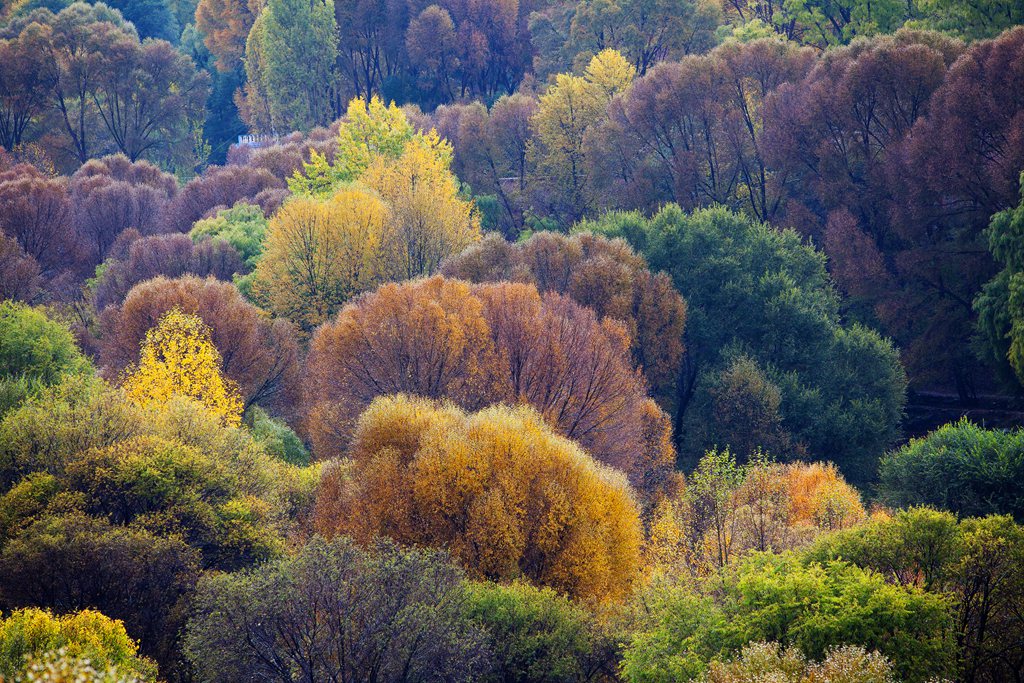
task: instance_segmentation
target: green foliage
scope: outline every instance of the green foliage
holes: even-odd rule
[[[1008,430],[987,430],[963,418],[959,422],[947,425],[884,456],[880,464],[879,494],[886,503],[894,506],[929,505],[948,510],[964,516],[980,516],[988,514],[1009,514],[1019,521],[1024,521],[1024,492],[1020,486],[1024,474],[1024,429]]]
[[[921,20],[915,23],[969,40],[976,40],[995,37],[1006,29],[1024,23],[1024,6],[1016,0],[917,0]]]
[[[261,209],[255,205],[244,203],[238,203],[232,208],[222,210],[214,217],[197,221],[189,234],[196,243],[207,238],[224,240],[238,252],[249,269],[254,268],[263,250],[263,244],[268,222]]]
[[[60,649],[66,656],[88,659],[95,668],[117,667],[121,672],[154,678],[157,670],[152,663],[138,655],[138,645],[129,637],[122,623],[113,620],[94,610],[88,610],[56,617],[47,610],[29,608],[15,611],[0,621],[0,675],[12,679],[27,669],[30,661]]]
[[[954,664],[950,614],[945,599],[916,589],[890,584],[880,575],[843,562],[804,564],[797,555],[756,555],[709,580],[702,590],[659,585],[643,598],[649,609],[650,622],[636,631],[625,647],[622,670],[626,680],[648,682],[698,680],[711,660],[727,658],[750,642],[767,640],[798,648],[804,656],[822,660],[832,648],[855,644],[888,657],[901,680],[913,683],[952,673]]]
[[[989,248],[995,260],[1003,266],[1002,270],[985,285],[974,301],[974,310],[978,315],[975,348],[980,358],[999,370],[1003,377],[1024,385],[1024,172],[1021,176],[1022,199],[1019,205],[994,215],[988,228]]]
[[[708,683],[751,683],[765,681],[776,683],[894,683],[891,666],[885,657],[856,646],[845,646],[830,650],[822,662],[811,662],[797,649],[792,647],[783,649],[776,643],[759,642],[745,646],[737,658],[727,663],[712,662],[707,679]]]
[[[58,383],[63,377],[71,375],[85,376],[93,373],[92,365],[79,351],[74,336],[66,326],[49,318],[43,311],[12,301],[2,301],[0,305],[0,416],[42,388]]]
[[[807,551],[806,558],[815,563],[841,558],[873,571],[898,584],[922,586],[933,593],[946,596],[952,605],[958,644],[960,680],[994,681],[1011,680],[1024,665],[1024,617],[1018,607],[1024,603],[1024,528],[1005,515],[966,519],[958,523],[953,514],[922,508],[900,511],[892,519],[875,519],[865,525],[821,539]]]
[[[316,537],[293,557],[272,562],[246,573],[209,575],[200,584],[185,638],[185,651],[202,680],[213,682],[251,680],[381,680],[424,680],[477,681],[488,665],[483,634],[464,614],[465,591],[461,573],[439,552],[401,549],[393,543],[381,543],[365,551],[343,537],[327,543]]]
[[[489,634],[491,650],[495,661],[494,670],[486,681],[510,683],[549,683],[586,680],[590,671],[608,643],[602,640],[592,616],[585,610],[547,588],[537,588],[525,583],[506,585],[487,583],[473,583],[468,586],[466,608],[468,616]]]
[[[576,228],[624,238],[647,258],[652,270],[665,270],[688,303],[686,350],[696,370],[697,390],[709,390],[716,382],[700,384],[699,377],[726,369],[741,352],[758,370],[748,367],[746,383],[766,414],[770,428],[764,439],[777,442],[779,435],[770,418],[774,401],[772,385],[780,394],[781,427],[814,456],[836,461],[849,478],[864,481],[873,476],[874,460],[897,438],[905,400],[906,377],[893,346],[874,332],[860,326],[842,327],[839,312],[840,300],[825,268],[825,256],[790,230],[781,231],[724,208],[701,209],[687,215],[678,206],[668,205],[649,220],[637,213],[611,212],[598,220],[580,223]],[[691,466],[715,442],[691,441],[681,445],[680,459]],[[755,431],[738,441],[756,443],[762,435]],[[709,437],[726,434],[724,429],[711,429]],[[694,396],[698,405],[711,397]]]
[[[270,417],[263,409],[254,405],[250,410],[246,420],[251,423],[251,433],[255,441],[259,443],[266,452],[289,464],[300,466],[307,466],[310,462],[310,454],[300,438],[284,421]]]

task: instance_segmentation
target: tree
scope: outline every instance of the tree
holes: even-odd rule
[[[1022,200],[1018,206],[993,215],[988,231],[989,248],[993,256],[1004,268],[985,285],[974,301],[974,309],[978,316],[977,327],[976,351],[981,359],[986,361],[997,370],[1003,379],[1015,379],[1018,384],[1024,384],[1024,322],[1020,313],[1024,308],[1024,274],[1024,260],[1020,251],[1021,235],[1024,228],[1024,174],[1021,178]]]
[[[178,191],[177,183],[174,177],[146,161],[133,162],[123,155],[114,155],[91,160],[76,171],[69,183],[69,191],[72,208],[72,224],[81,246],[93,263],[101,263],[122,233],[130,227],[143,234],[161,233],[161,216]]]
[[[918,0],[922,23],[937,30],[953,34],[970,41],[996,37],[1001,33],[1024,22],[1024,16],[1019,5],[1003,0],[988,0],[984,2],[968,3],[951,2],[947,0]]]
[[[728,658],[750,643],[767,640],[798,649],[805,657],[823,660],[831,649],[844,646],[857,646],[886,656],[899,680],[921,683],[935,676],[950,675],[955,669],[955,647],[950,629],[952,621],[945,598],[914,588],[889,584],[879,575],[842,561],[803,564],[795,555],[756,555],[721,574],[721,578],[696,591],[670,585],[657,586],[644,598],[651,611],[651,621],[633,634],[625,646],[622,669],[626,681],[699,680],[712,660]]]
[[[495,662],[494,671],[484,680],[489,682],[520,681],[534,681],[545,683],[586,680],[605,667],[612,668],[615,662],[602,660],[609,644],[592,615],[584,608],[548,588],[544,589],[518,582],[506,586],[494,583],[472,583],[467,586],[466,614],[489,634],[489,643]]]
[[[948,599],[952,606],[960,674],[964,681],[998,681],[1013,677],[1024,663],[1024,648],[1021,644],[1024,625],[1018,606],[1024,593],[1024,529],[1008,516],[969,518],[959,522],[952,514],[925,508],[912,508],[896,513],[892,518],[882,517],[862,526],[820,539],[809,551],[809,559],[820,562],[840,557],[876,572],[899,584],[918,586]]]
[[[152,662],[138,655],[138,645],[131,639],[121,623],[105,616],[97,611],[88,609],[56,617],[47,610],[28,608],[15,611],[0,622],[0,673],[12,679],[26,672],[28,661],[60,649],[65,656],[85,658],[96,668],[116,667],[125,674],[156,676],[156,667]]]
[[[209,331],[214,348],[208,351],[217,355],[216,371],[225,375],[228,384],[234,384],[241,392],[240,398],[246,408],[258,403],[288,412],[299,368],[299,350],[294,328],[286,320],[272,320],[243,298],[232,284],[209,278],[186,276],[175,279],[158,277],[138,285],[131,290],[120,305],[109,307],[101,315],[98,344],[102,363],[109,378],[113,379],[130,365],[138,363],[139,346],[164,315],[175,309],[189,316],[198,316]]]
[[[267,169],[241,165],[219,166],[209,167],[204,174],[193,179],[185,185],[168,207],[164,219],[164,229],[169,232],[189,232],[196,222],[218,207],[231,207],[241,200],[260,204],[260,199],[265,193],[284,188],[284,181],[277,178]]]
[[[253,289],[255,297],[276,314],[288,318],[308,334],[334,315],[349,299],[387,279],[391,273],[387,258],[390,254],[387,233],[390,214],[385,204],[375,194],[355,188],[340,191],[326,202],[310,198],[298,198],[288,203],[273,217],[268,225],[263,256],[258,261],[254,274]]]
[[[170,43],[160,40],[150,40],[143,43],[120,44],[118,50],[109,49],[105,54],[109,61],[98,79],[98,88],[93,96],[99,114],[118,150],[134,162],[146,155],[161,153],[167,159],[189,153],[193,142],[191,136],[193,128],[202,128],[204,109],[209,87],[209,78],[205,71],[198,71],[190,58],[177,52]]]
[[[41,272],[38,262],[24,251],[16,240],[4,234],[0,234],[0,299],[28,302],[36,302],[42,291],[42,281]]]
[[[203,35],[204,44],[216,58],[217,69],[223,72],[233,71],[241,65],[245,49],[246,39],[262,4],[262,0],[200,0],[196,8],[195,17],[196,25]]]
[[[250,126],[272,131],[308,130],[317,125],[326,125],[340,114],[333,97],[336,79],[334,68],[338,47],[333,4],[331,0],[270,0],[253,25],[249,35],[245,63],[250,86],[257,97],[265,100],[267,119],[254,126],[257,121],[250,117]]]
[[[179,24],[172,8],[173,0],[111,0],[108,5],[122,14],[126,21],[130,22],[138,30],[140,39],[153,38],[176,43],[184,26]]]
[[[246,202],[239,202],[229,209],[223,209],[213,217],[196,222],[188,234],[196,244],[203,244],[208,238],[214,242],[223,241],[229,244],[238,254],[248,270],[253,269],[263,252],[268,223],[263,211],[257,206]]]
[[[633,585],[639,565],[640,529],[638,512],[623,474],[594,462],[577,444],[555,434],[536,411],[527,407],[492,407],[468,416],[453,406],[401,395],[376,399],[362,416],[348,456],[355,462],[349,487],[337,476],[321,487],[317,528],[328,533],[350,533],[364,542],[380,534],[402,543],[446,548],[472,575],[497,580],[523,578],[594,603],[623,597]]]
[[[713,385],[698,381],[729,366],[737,350],[756,363],[764,375],[779,390],[781,427],[812,456],[833,458],[849,478],[864,482],[873,476],[875,459],[896,439],[905,400],[906,378],[893,346],[872,331],[859,326],[842,327],[839,316],[839,301],[825,267],[824,256],[791,231],[780,231],[722,208],[697,210],[689,216],[670,204],[649,220],[635,214],[608,214],[599,221],[582,224],[579,229],[625,238],[646,257],[652,269],[666,271],[688,304],[686,343],[687,373],[680,400],[684,410],[711,398],[696,395]],[[683,462],[694,464],[708,445],[700,441],[680,451]],[[751,404],[771,422],[772,390],[766,387],[762,398]],[[746,371],[748,389],[756,386],[755,377]],[[778,431],[769,426],[768,438],[779,439]],[[753,444],[759,437],[751,435],[743,444]],[[735,432],[728,438],[738,443]]]
[[[449,169],[450,149],[434,135],[412,140],[398,159],[391,163],[379,156],[360,178],[360,182],[379,194],[388,207],[391,226],[387,247],[394,264],[394,274],[403,279],[432,274],[446,256],[458,253],[480,238],[480,218],[474,204],[459,197],[459,183]]]
[[[92,373],[92,365],[77,348],[73,334],[65,325],[49,319],[42,311],[11,301],[1,301],[0,306],[0,386],[2,390],[0,401],[0,415],[43,387],[53,386],[69,375],[86,376]]]
[[[596,54],[605,49],[616,49],[631,62],[640,77],[658,62],[704,52],[716,43],[715,31],[721,20],[721,11],[717,4],[688,0],[626,0],[619,2],[579,2],[572,18],[568,42],[577,62],[581,55]]]
[[[187,274],[202,277],[210,276],[225,281],[230,281],[233,275],[245,269],[240,256],[231,245],[222,240],[205,240],[195,243],[188,236],[177,234],[166,234],[132,240],[127,246],[126,253],[119,258],[109,257],[97,268],[98,275],[88,283],[96,311],[101,313],[109,306],[120,307],[131,290],[138,284],[157,277],[176,278]]]
[[[174,396],[187,396],[200,402],[228,424],[236,424],[240,422],[243,405],[236,385],[221,375],[221,357],[210,337],[210,330],[198,316],[183,314],[179,309],[172,309],[162,316],[156,326],[146,333],[137,367],[128,367],[122,386],[129,397],[143,407],[153,403],[164,403]]]
[[[598,460],[626,471],[638,487],[649,478],[653,487],[644,494],[653,495],[660,475],[672,471],[674,458],[668,439],[668,419],[646,397],[641,381],[630,365],[628,343],[621,327],[609,319],[600,323],[592,312],[554,293],[541,297],[533,286],[502,283],[472,287],[463,281],[436,279],[387,285],[347,306],[334,322],[322,326],[314,336],[307,362],[303,410],[316,457],[323,459],[341,456],[349,445],[358,415],[377,396],[400,393],[449,400],[470,411],[498,402],[523,402],[532,405],[565,437],[576,440]]]
[[[461,614],[465,594],[460,573],[439,552],[401,549],[393,543],[381,542],[364,551],[342,537],[330,542],[315,538],[294,557],[285,558],[245,573],[213,575],[203,579],[195,599],[196,608],[185,635],[185,652],[204,680],[223,681],[262,679],[280,681],[306,680],[343,681],[373,679],[415,681],[438,677],[452,681],[474,681],[486,670],[488,662],[482,633]]]
[[[979,516],[991,514],[1010,514],[1019,521],[1024,520],[1024,500],[1020,495],[1017,483],[1024,472],[1024,431],[987,430],[965,419],[949,424],[886,455],[879,465],[879,491],[885,501],[892,506],[930,505],[966,516]]]
[[[594,56],[582,77],[565,74],[558,75],[553,86],[539,99],[537,111],[531,119],[532,136],[528,153],[532,170],[530,180],[534,203],[555,217],[565,226],[587,215],[595,200],[594,190],[588,173],[587,154],[584,143],[586,133],[603,119],[608,103],[614,95],[627,89],[634,76],[633,66],[615,50],[607,49]]]
[[[443,275],[478,283],[508,281],[524,282],[536,286],[540,293],[555,292],[568,296],[580,305],[590,308],[601,318],[608,317],[621,323],[628,332],[634,365],[643,371],[652,395],[667,412],[674,415],[682,363],[686,303],[674,289],[669,278],[663,274],[654,275],[648,269],[645,261],[621,240],[610,240],[584,232],[568,237],[542,231],[524,242],[511,244],[496,235],[488,235],[481,242],[446,260],[440,269]]]
[[[0,231],[17,242],[19,247],[40,265],[43,275],[51,276],[73,264],[76,256],[76,246],[70,223],[71,208],[68,199],[66,183],[60,179],[46,177],[34,168],[27,165],[20,164],[8,171],[0,172]]]
[[[8,40],[0,40],[0,63],[6,65],[0,77],[0,146],[8,150],[14,150],[23,143],[26,131],[36,118],[43,114],[46,109],[54,82],[54,72],[47,61],[46,32],[41,26],[36,25],[24,31],[19,35]]]

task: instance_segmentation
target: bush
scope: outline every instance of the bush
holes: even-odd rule
[[[57,617],[47,610],[29,608],[15,611],[0,622],[0,675],[10,679],[31,669],[31,662],[59,649],[68,658],[85,658],[96,668],[116,667],[123,673],[155,678],[156,668],[153,663],[138,655],[138,645],[130,638],[121,622],[113,620],[94,610],[86,610]]]
[[[927,505],[949,510],[963,516],[983,516],[989,514],[1010,514],[1019,522],[1024,521],[1024,489],[1020,484],[1024,476],[1024,428],[1007,431],[985,429],[963,418],[957,423],[949,424],[886,455],[880,463],[879,495],[884,502],[895,507]]]

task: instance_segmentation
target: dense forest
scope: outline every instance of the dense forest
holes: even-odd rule
[[[135,683],[248,682],[998,683],[1024,680],[1024,8],[1015,0],[392,0],[0,0],[0,681]]]

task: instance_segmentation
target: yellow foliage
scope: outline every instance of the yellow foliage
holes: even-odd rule
[[[449,169],[450,145],[432,132],[411,139],[397,160],[378,155],[360,178],[360,182],[380,195],[390,210],[389,230],[385,240],[387,253],[395,279],[405,279],[433,273],[444,257],[458,253],[480,239],[480,218],[474,203],[460,198],[458,182]]]
[[[334,314],[352,296],[375,286],[389,275],[384,240],[385,227],[389,221],[387,209],[377,196],[361,189],[345,188],[326,201],[300,196],[287,203],[269,222],[264,253],[257,266],[253,286],[254,292],[274,314],[289,318],[304,330],[311,330]]]
[[[867,516],[858,492],[845,481],[833,463],[793,463],[786,467],[790,515],[789,521],[792,526],[808,525],[827,530],[843,529],[864,522]]]
[[[576,443],[556,435],[535,410],[527,407],[496,406],[468,415],[451,405],[402,395],[376,399],[361,417],[350,453],[353,459],[350,485],[323,488],[318,506],[318,525],[324,533],[350,533],[365,541],[384,534],[401,542],[447,548],[474,576],[498,580],[525,578],[594,603],[619,598],[629,592],[638,571],[641,534],[637,508],[624,474],[595,462]]]
[[[176,308],[167,312],[147,334],[142,344],[138,366],[127,368],[121,385],[132,401],[144,408],[152,404],[167,404],[175,395],[195,399],[228,425],[238,425],[241,420],[243,405],[237,385],[222,374],[222,359],[211,339],[210,328],[197,316],[185,314]]]

